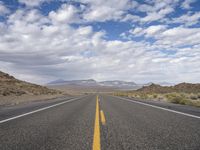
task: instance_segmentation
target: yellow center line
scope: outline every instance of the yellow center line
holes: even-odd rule
[[[99,104],[98,95],[96,98],[96,108],[95,121],[94,130],[93,145],[93,150],[101,150],[100,139],[100,130],[99,115]]]
[[[101,117],[101,121],[104,126],[106,123],[105,116],[103,110],[100,111]]]

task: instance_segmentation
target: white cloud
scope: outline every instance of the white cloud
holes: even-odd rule
[[[112,20],[140,22],[140,17],[133,14],[128,14],[126,11],[132,8],[139,9],[139,4],[127,0],[123,1],[118,1],[114,0],[110,1],[85,0],[81,2],[89,5],[87,6],[75,6],[72,4],[64,4],[57,10],[52,11],[45,17],[40,11],[35,8],[26,8],[18,10],[9,15],[7,22],[0,22],[0,69],[17,76],[21,79],[33,82],[44,83],[59,78],[68,79],[93,78],[100,80],[110,80],[119,79],[137,81],[135,82],[164,81],[175,82],[186,81],[195,82],[200,81],[198,77],[200,74],[199,70],[200,62],[200,28],[189,28],[181,26],[172,28],[163,24],[150,26],[145,24],[139,25],[135,24],[135,28],[120,35],[132,39],[126,36],[135,36],[144,35],[145,38],[139,41],[126,40],[128,41],[114,40],[104,38],[109,35],[104,31],[97,31],[89,22],[93,22]],[[143,23],[160,20],[167,15],[174,11],[174,6],[177,1],[169,0],[152,2],[147,4],[151,7],[141,9],[147,14],[146,19]],[[153,37],[155,42],[148,42],[147,37]],[[77,26],[70,25],[73,23],[81,23]],[[37,6],[42,3],[32,4],[32,6]],[[112,5],[116,3],[120,5]]]
[[[191,6],[189,6],[197,0],[186,0],[182,3],[181,7],[184,9],[191,9]]]
[[[147,28],[136,27],[134,30],[130,30],[129,33],[133,34],[133,36],[137,36],[135,37],[145,35],[147,37],[157,36],[155,35],[158,34],[165,30],[166,28],[166,26],[164,25],[152,25],[154,26],[150,26]]]
[[[164,17],[156,13],[149,13],[146,17],[142,18],[142,22],[150,22],[158,20]]]
[[[105,6],[105,8],[103,5],[102,7],[98,7],[93,9],[94,10],[89,10],[88,12],[84,14],[84,19],[86,19],[88,21],[101,21],[112,20],[112,19],[116,20],[120,18],[121,18],[122,14],[123,16],[123,11],[118,11],[116,12],[114,8],[109,7]]]
[[[157,13],[159,14],[163,16],[164,16],[174,11],[174,9],[170,7],[167,7],[162,9]]]
[[[49,14],[49,18],[51,19],[53,23],[70,23],[77,22],[79,19],[77,13],[78,13],[78,9],[72,5],[64,4],[63,4],[60,9],[55,12],[56,11],[51,11]]]
[[[165,31],[158,36],[159,39],[158,44],[159,42],[161,43],[165,43],[172,46],[174,45],[175,46],[182,46],[189,45],[200,44],[200,28],[189,28],[177,27],[175,28],[169,29]]]
[[[166,8],[161,9],[158,11],[156,12],[152,12],[146,14],[148,15],[140,20],[143,22],[150,22],[163,19],[165,16],[174,11],[174,9],[170,7],[166,7]]]
[[[120,19],[120,21],[125,22],[129,21],[134,22],[139,22],[141,18],[139,16],[130,14],[126,14],[123,18]]]
[[[161,32],[165,30],[166,28],[166,26],[164,25],[154,25],[156,26],[151,26],[147,28],[144,32],[145,32],[146,36],[152,36]]]
[[[96,0],[79,0],[79,2],[81,2],[88,5],[88,6],[83,15],[83,18],[87,21],[91,22],[92,21],[96,21],[101,22],[109,20],[118,20],[122,19],[123,15],[125,15],[126,10],[130,9],[131,8],[135,8],[138,4],[137,2],[129,0],[108,0],[110,1],[104,0],[100,0],[102,1]],[[115,5],[116,4],[118,5]]]
[[[141,23],[148,23],[153,21],[157,21],[162,22],[167,15],[172,13],[172,11],[173,13],[175,8],[178,4],[179,0],[149,0],[151,1],[146,1],[146,4],[142,4],[137,7],[137,11],[146,13],[146,16],[140,19]]]
[[[77,32],[81,35],[91,35],[93,31],[92,32],[92,27],[91,26],[88,26],[84,27],[78,28]]]
[[[183,24],[187,26],[189,26],[199,23],[200,17],[200,12],[196,12],[193,14],[189,13],[181,16],[177,18],[172,18],[174,19],[170,22],[175,23],[179,23]]]
[[[20,4],[21,3],[24,4],[29,7],[33,7],[41,5],[42,3],[52,1],[50,0],[18,0]]]
[[[140,34],[142,33],[143,35],[143,28],[139,27],[137,27],[133,30],[130,30],[129,32],[136,36],[142,35]]]
[[[155,46],[158,48],[171,49],[179,47],[197,45],[195,44],[200,44],[200,28],[195,28],[179,27],[169,28],[168,26],[164,25],[153,25],[155,26],[150,26],[146,28],[143,28],[137,27],[133,30],[130,30],[129,33],[133,35],[132,36],[136,37],[138,36],[153,37],[156,41]],[[128,36],[130,35],[125,35]]]
[[[4,15],[10,12],[10,10],[5,6],[4,6],[3,2],[0,1],[0,16]]]

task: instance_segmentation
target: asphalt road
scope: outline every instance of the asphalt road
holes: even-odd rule
[[[53,101],[47,103],[37,103],[9,108],[0,108],[0,150],[91,150],[153,150],[200,150],[200,127],[199,108],[196,108],[185,106],[176,111],[184,113],[182,114],[159,108],[168,108],[167,104],[157,105],[153,103],[146,105],[132,101],[106,95],[99,95],[99,99],[94,95],[89,95],[82,98],[73,99],[65,98],[61,100]],[[17,117],[22,114],[27,114],[27,115],[15,118],[14,113]],[[2,121],[12,117],[13,119],[2,122]],[[176,110],[175,105],[172,110]],[[35,112],[29,114],[27,112]],[[158,107],[152,107],[151,105],[156,106]],[[190,110],[189,112],[184,110]],[[189,116],[190,114],[194,116]]]

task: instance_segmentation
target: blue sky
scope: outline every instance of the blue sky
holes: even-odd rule
[[[142,1],[124,0],[36,0],[0,0],[0,70],[10,73],[20,79],[37,83],[45,83],[59,78],[67,80],[76,79],[87,79],[92,78],[100,81],[105,80],[121,80],[132,81],[140,83],[151,82],[170,82],[174,83],[185,82],[200,82],[200,68],[200,1],[196,0],[146,0]]]

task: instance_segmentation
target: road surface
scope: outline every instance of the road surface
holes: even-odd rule
[[[3,150],[200,150],[200,109],[186,106],[176,107],[169,104],[156,104],[152,103],[148,104],[130,99],[115,97],[107,95],[89,95],[84,97],[74,98],[63,98],[60,100],[20,106],[14,106],[10,108],[0,108],[0,149]]]

